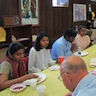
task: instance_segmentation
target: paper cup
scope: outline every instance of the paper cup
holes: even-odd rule
[[[62,63],[64,60],[64,56],[60,56],[58,59],[58,63],[61,64],[62,64]]]
[[[41,85],[36,88],[38,92],[38,96],[44,96],[45,86],[46,85]]]
[[[35,90],[36,88],[37,83],[37,79],[33,79],[30,83],[30,85],[31,89]]]

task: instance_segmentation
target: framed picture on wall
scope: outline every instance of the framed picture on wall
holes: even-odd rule
[[[90,1],[96,2],[96,0],[92,0]]]
[[[52,6],[55,7],[68,7],[69,5],[69,0],[52,0]]]
[[[34,26],[38,26],[39,24],[39,0],[20,0],[19,5],[20,3],[20,9],[21,9],[19,13],[20,13],[20,18],[21,16],[20,21],[21,19],[21,24],[32,24]]]
[[[86,21],[86,4],[73,4],[73,22],[84,21]]]

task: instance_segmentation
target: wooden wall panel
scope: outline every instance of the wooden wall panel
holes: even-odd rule
[[[3,24],[2,16],[5,15],[18,15],[18,9],[17,2],[18,4],[17,0],[0,0],[0,26],[4,25]]]

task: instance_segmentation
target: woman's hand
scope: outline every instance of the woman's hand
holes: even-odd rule
[[[40,76],[33,74],[29,74],[25,75],[26,79],[38,78]]]
[[[8,80],[8,76],[4,74],[3,74],[1,75],[0,76],[0,90],[2,90],[9,87],[14,84],[23,82],[23,81],[34,78],[37,78],[40,77],[34,74],[27,74],[18,78],[10,80]]]

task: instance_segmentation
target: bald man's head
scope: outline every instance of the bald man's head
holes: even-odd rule
[[[70,56],[63,60],[65,61],[61,64],[60,69],[60,71],[61,77],[63,81],[63,83],[69,91],[73,92],[76,87],[82,78],[84,78],[88,73],[86,65],[82,58],[81,58],[77,56],[73,55],[71,56]]]
[[[85,63],[82,58],[81,58],[78,56],[73,55],[71,56],[70,56],[64,60],[64,61],[61,66],[61,68],[63,68],[65,70],[73,72],[78,72],[79,70],[83,70],[81,71],[86,70],[87,70],[86,64]]]

